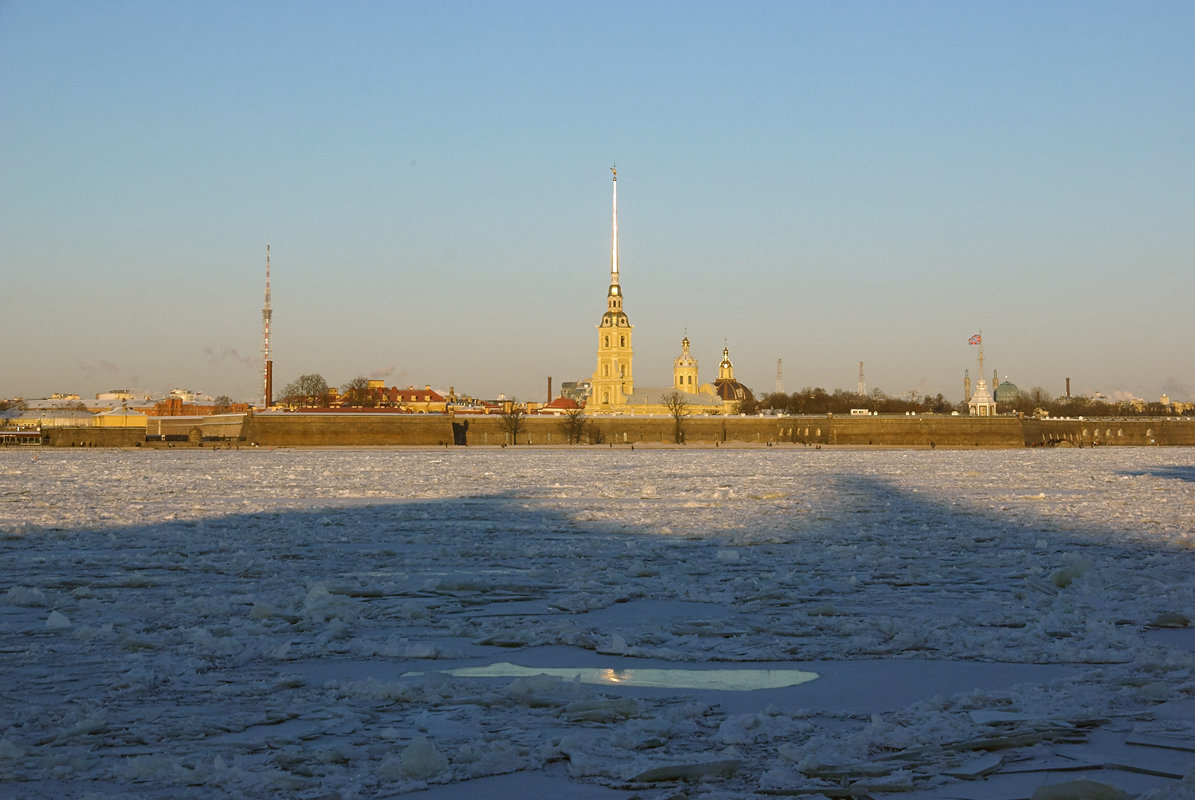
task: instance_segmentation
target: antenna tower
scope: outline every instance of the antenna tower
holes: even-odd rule
[[[860,396],[866,395],[866,386],[864,376],[864,361],[859,361],[859,368],[857,392]]]
[[[272,407],[272,365],[270,345],[270,329],[272,313],[271,304],[270,275],[270,243],[267,242],[266,277],[265,283],[264,302],[262,314],[263,348],[263,396],[264,408]]]
[[[783,382],[782,360],[778,358],[777,363],[777,369],[775,385],[775,394],[784,394]]]

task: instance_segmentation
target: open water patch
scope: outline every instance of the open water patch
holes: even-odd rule
[[[646,668],[544,667],[528,667],[506,662],[499,662],[489,665],[441,670],[443,674],[464,678],[514,678],[544,675],[591,685],[676,689],[728,691],[752,691],[764,689],[782,689],[807,683],[821,677],[815,672],[793,669],[708,669]],[[419,677],[423,672],[406,672],[401,677]]]

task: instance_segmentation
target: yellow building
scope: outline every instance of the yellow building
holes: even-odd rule
[[[148,421],[147,415],[122,406],[95,415],[94,425],[98,427],[114,427],[127,428],[132,427],[146,429]]]
[[[667,387],[636,387],[621,406],[610,409],[611,413],[657,416],[671,416],[675,411],[669,407],[670,402],[679,401],[688,415],[722,415],[738,413],[740,402],[750,396],[750,391],[735,380],[728,348],[724,348],[718,379],[714,384],[700,382],[698,360],[691,354],[689,338],[682,339],[682,352],[674,361],[672,385]]]
[[[597,364],[591,381],[592,389],[585,411],[590,414],[619,414],[668,415],[673,413],[665,399],[677,392],[689,414],[722,414],[737,413],[741,401],[751,396],[750,391],[734,380],[728,349],[724,349],[718,380],[712,385],[699,383],[698,363],[690,351],[690,341],[687,336],[682,341],[682,352],[674,361],[673,385],[669,387],[636,387],[633,378],[632,326],[623,308],[623,293],[619,281],[617,200],[617,172],[612,167],[613,183],[611,270],[610,284],[607,295],[607,308],[598,325]]]

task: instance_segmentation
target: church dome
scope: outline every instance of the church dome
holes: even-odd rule
[[[692,356],[690,349],[690,341],[687,336],[682,341],[682,349],[681,353],[674,361],[674,366],[678,368],[686,367],[695,368],[698,366],[697,360]]]
[[[716,394],[724,401],[740,401],[753,398],[753,392],[735,379],[719,379],[715,381],[714,389]]]
[[[1015,384],[1007,380],[1005,380],[996,387],[994,393],[994,399],[999,404],[1004,404],[1016,401],[1019,396],[1019,389]]]

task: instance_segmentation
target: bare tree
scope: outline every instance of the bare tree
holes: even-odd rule
[[[220,395],[214,399],[213,413],[218,414],[226,413],[231,409],[232,401],[230,397],[226,395]]]
[[[599,425],[592,420],[584,426],[584,437],[591,445],[599,445],[605,442],[605,434]]]
[[[283,389],[283,399],[288,405],[303,407],[320,407],[327,406],[329,399],[329,391],[327,383],[320,374],[308,374],[301,376]]]
[[[357,407],[365,407],[370,408],[375,406],[377,402],[377,395],[369,386],[369,379],[360,376],[351,380],[341,388],[341,393],[346,405]]]
[[[518,444],[518,436],[525,426],[525,408],[518,403],[517,399],[513,398],[505,402],[501,414],[504,428],[510,436],[512,444]]]
[[[561,421],[561,427],[569,444],[580,444],[585,428],[584,410],[580,408],[566,410]]]
[[[684,422],[689,413],[689,405],[683,394],[678,391],[674,391],[661,397],[661,402],[666,408],[674,423],[674,440],[676,444],[685,444]]]

